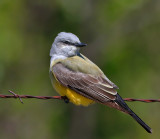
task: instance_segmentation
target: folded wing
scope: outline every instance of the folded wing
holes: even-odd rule
[[[105,79],[103,77],[99,76],[97,77],[93,75],[84,73],[77,71],[72,70],[65,66],[61,63],[56,63],[52,68],[55,78],[63,85],[86,97],[99,102],[103,103],[107,102],[111,100],[115,100],[116,98],[117,93],[113,85]]]

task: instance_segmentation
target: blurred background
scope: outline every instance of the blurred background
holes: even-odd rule
[[[129,97],[134,98],[152,98],[156,99],[160,98],[159,88],[160,78],[160,0],[108,0],[104,1],[82,0],[49,0],[45,1],[41,0],[0,0],[0,94],[9,94],[7,90],[14,90],[17,94],[34,95],[44,95],[48,96],[57,95],[50,82],[49,73],[49,65],[50,61],[49,52],[53,41],[57,34],[62,31],[71,32],[77,35],[81,41],[89,45],[81,51],[84,54],[99,66],[100,66],[109,79],[115,83],[120,88],[119,92],[123,98]],[[88,107],[78,107],[71,104],[66,104],[62,101],[54,100],[37,100],[33,99],[23,100],[25,104],[21,104],[18,100],[12,99],[0,99],[0,138],[3,139],[68,139],[122,139],[126,138],[135,139],[159,139],[160,135],[160,126],[159,122],[160,112],[160,103],[151,103],[129,102],[127,103],[147,124],[153,128],[153,135],[149,134],[134,121],[131,117],[120,112],[99,104],[95,104]]]

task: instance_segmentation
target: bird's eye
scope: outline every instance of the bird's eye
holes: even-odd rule
[[[70,44],[70,42],[68,41],[64,41],[65,44]]]

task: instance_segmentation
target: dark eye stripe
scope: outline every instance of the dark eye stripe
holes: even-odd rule
[[[65,44],[72,44],[68,41],[64,41]]]
[[[61,41],[65,44],[70,45],[75,45],[75,44],[68,41]]]

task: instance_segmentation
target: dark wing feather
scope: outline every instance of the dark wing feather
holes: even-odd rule
[[[55,77],[62,85],[66,86],[80,94],[84,96],[99,102],[103,103],[107,102],[111,100],[115,100],[116,99],[116,95],[117,93],[113,86],[111,84],[101,77],[96,77],[89,74],[84,74],[86,73],[72,71],[72,70],[66,67],[62,64],[60,63],[58,63],[54,65],[52,69]]]

